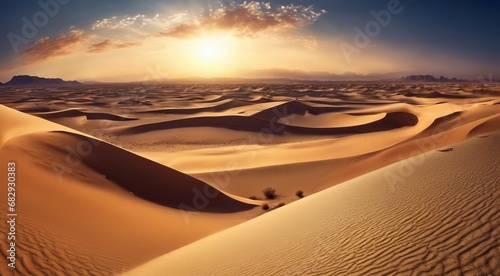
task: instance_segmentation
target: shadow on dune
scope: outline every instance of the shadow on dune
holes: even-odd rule
[[[53,140],[63,142],[58,144],[43,142],[44,146],[54,149],[72,160],[78,160],[115,183],[124,189],[145,200],[161,205],[173,208],[178,208],[201,212],[231,213],[251,209],[255,207],[232,198],[220,192],[208,184],[175,170],[152,161],[115,146],[87,137],[71,133],[57,131],[47,135],[57,136]],[[84,147],[90,153],[85,156],[77,156],[66,149],[76,149]]]
[[[315,115],[318,115],[331,112],[342,112],[348,109],[344,107],[333,107],[327,106],[319,107],[313,106],[297,101],[290,101],[272,108],[266,109],[252,115],[253,117],[266,120],[270,120],[273,118],[278,116],[278,119],[285,116],[279,116],[280,114],[289,115],[304,115],[307,113]]]
[[[237,100],[231,100],[220,104],[212,106],[193,108],[170,108],[153,110],[141,111],[136,113],[162,114],[194,114],[204,112],[219,112],[227,110],[233,108],[250,105],[252,104]]]
[[[430,93],[426,93],[410,92],[403,94],[407,97],[428,98],[433,98],[454,99],[461,99],[476,98],[477,96],[470,94],[450,93],[434,91],[435,92]]]
[[[377,121],[362,125],[346,127],[326,128],[311,128],[287,125],[277,122],[280,116],[268,120],[258,117],[267,117],[268,114],[259,113],[249,117],[241,116],[203,117],[181,119],[177,120],[141,125],[127,128],[117,131],[116,135],[139,134],[154,131],[184,128],[207,127],[211,127],[258,133],[259,132],[265,131],[280,135],[286,132],[301,135],[335,135],[365,133],[384,131],[411,126],[415,126],[418,122],[418,117],[413,114],[404,112],[393,112],[387,114],[385,117]],[[305,110],[296,109],[294,110],[288,110],[288,114],[305,114]],[[265,112],[274,112],[268,110]]]
[[[94,113],[86,112],[75,109],[69,109],[67,110],[58,111],[54,112],[46,113],[32,114],[38,117],[46,119],[57,119],[70,117],[74,117],[85,116],[89,120],[98,120],[121,121],[127,121],[138,120],[134,118],[128,118],[112,114],[106,113]]]

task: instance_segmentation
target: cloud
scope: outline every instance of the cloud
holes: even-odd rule
[[[142,14],[138,14],[134,16],[124,16],[120,17],[116,16],[95,21],[92,25],[92,30],[105,29],[112,30],[128,28],[136,28],[138,29],[147,27],[151,27],[166,28],[182,20],[186,17],[186,13],[180,13],[173,15],[169,16],[165,16],[161,14],[157,14],[149,16]]]
[[[260,33],[279,31],[306,26],[316,21],[325,11],[316,11],[313,6],[292,5],[282,6],[272,10],[271,3],[252,1],[248,3],[246,1],[241,4],[232,3],[210,11],[201,17],[177,25],[168,31],[159,33],[158,36],[174,37],[181,38],[196,36],[205,33],[217,33],[224,32],[243,37],[252,37]]]
[[[132,47],[143,45],[141,43],[137,42],[130,42],[128,43],[121,43],[115,44],[115,48],[118,49]]]
[[[111,39],[106,39],[101,42],[93,44],[89,47],[87,51],[90,53],[97,53],[113,49],[119,49],[131,47],[139,46],[142,44],[138,42],[118,43]]]
[[[113,42],[111,39],[107,39],[103,41],[98,43],[93,44],[89,47],[88,52],[95,53],[104,51],[108,49],[112,46]]]
[[[224,33],[242,37],[252,37],[264,33],[274,33],[289,29],[303,27],[312,24],[327,12],[323,10],[318,11],[312,6],[294,5],[294,4],[272,7],[269,2],[253,1],[249,2],[245,1],[240,4],[234,2],[227,4],[222,4],[215,8],[208,10],[201,16],[188,15],[185,11],[168,16],[161,14],[147,15],[143,14],[120,16],[115,16],[98,20],[93,23],[91,27],[92,31],[114,31],[121,30],[129,32],[133,30],[141,33],[153,33],[157,36],[183,38],[196,36],[207,33],[214,34]]]
[[[33,43],[25,50],[18,55],[21,57],[27,57],[25,64],[30,64],[40,62],[47,59],[58,56],[66,55],[72,52],[76,46],[83,42],[87,40],[90,36],[82,30],[72,27],[67,34],[62,35],[58,37],[50,38],[52,37],[45,37],[38,40]]]

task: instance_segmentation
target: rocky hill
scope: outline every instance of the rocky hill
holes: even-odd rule
[[[35,76],[21,75],[13,76],[11,80],[4,84],[4,86],[72,86],[83,85],[82,83],[75,81],[65,81],[59,78],[44,78]]]
[[[438,78],[433,77],[435,76],[429,75],[409,75],[411,76],[402,77],[401,80],[406,81],[426,82],[465,82],[468,80],[458,79],[454,77],[452,79],[441,76]]]

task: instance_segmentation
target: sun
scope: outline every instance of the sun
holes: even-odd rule
[[[194,50],[197,54],[200,61],[205,62],[220,62],[224,60],[227,56],[228,48],[228,38],[224,37],[217,37],[206,37],[200,38],[195,40],[194,45]]]
[[[189,75],[200,77],[216,77],[226,75],[234,71],[234,67],[239,64],[235,63],[235,60],[239,57],[241,41],[240,40],[229,35],[202,35],[204,36],[195,37],[178,44],[178,55],[176,56]]]
[[[218,43],[214,43],[212,42],[201,46],[200,53],[200,57],[205,60],[210,61],[212,61],[220,59],[222,55],[222,52]]]

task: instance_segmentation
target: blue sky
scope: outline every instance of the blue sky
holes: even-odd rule
[[[0,23],[0,81],[7,81],[13,74],[32,74],[89,80],[141,80],[152,71],[162,77],[177,77],[262,76],[255,72],[272,72],[281,70],[338,74],[353,72],[360,74],[427,73],[468,78],[491,74],[498,79],[500,59],[500,1],[486,0],[468,1],[368,0],[296,1],[195,1],[69,0],[37,0],[1,1]],[[380,28],[365,48],[355,44],[356,27],[363,31],[374,18],[370,11],[387,10],[390,3],[398,6],[400,12],[392,15],[389,24]],[[33,38],[23,35],[24,18],[32,23],[37,14],[40,23]],[[37,2],[56,4],[58,10],[43,23],[45,10]],[[355,52],[345,55],[345,45]]]

